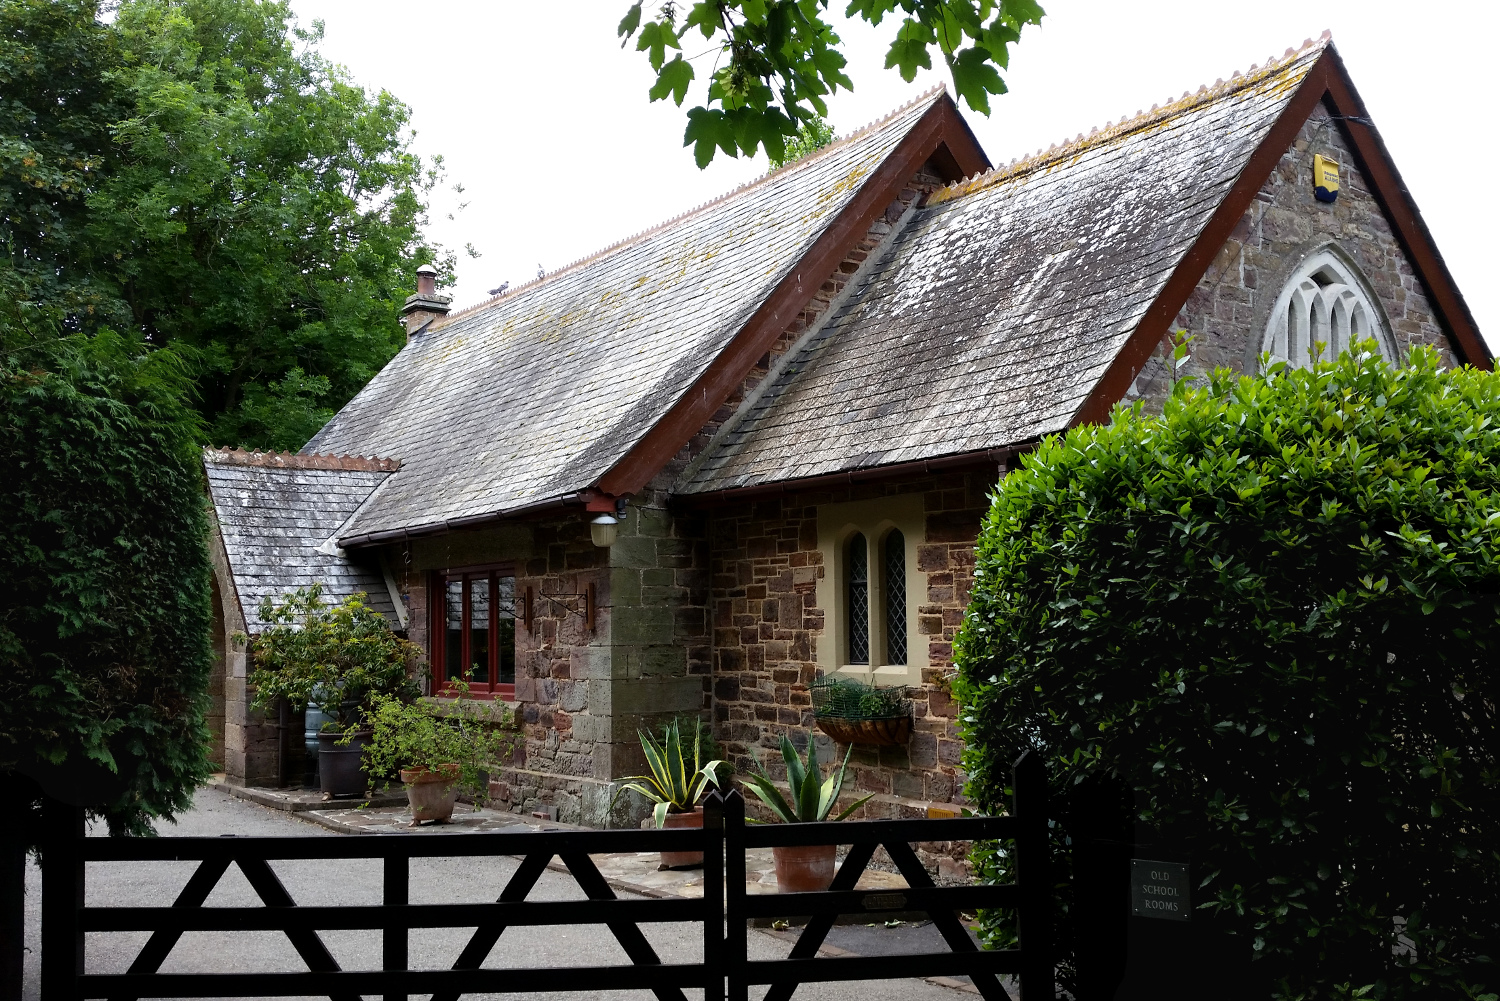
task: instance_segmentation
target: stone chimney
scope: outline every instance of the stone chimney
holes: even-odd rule
[[[417,268],[418,286],[417,292],[406,299],[401,314],[408,339],[430,321],[446,315],[452,300],[450,296],[439,295],[436,291],[437,268],[430,264],[423,264]]]

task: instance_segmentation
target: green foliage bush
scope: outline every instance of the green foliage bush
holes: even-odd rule
[[[300,709],[310,704],[334,718],[332,726],[347,730],[359,726],[379,696],[389,696],[408,703],[420,695],[421,688],[411,676],[411,669],[423,660],[420,648],[395,634],[383,616],[365,604],[361,593],[333,606],[322,600],[322,585],[317,583],[285,595],[279,603],[265,598],[260,608],[260,618],[266,625],[250,644],[254,668],[246,680],[255,691],[252,707],[262,712],[271,711],[282,697]]]
[[[815,717],[821,719],[867,720],[896,718],[912,715],[912,705],[906,697],[906,686],[879,687],[853,678],[834,675],[814,683],[810,688]]]
[[[91,804],[118,831],[145,833],[152,817],[167,817],[189,806],[192,791],[208,773],[203,713],[210,662],[210,573],[195,417],[180,405],[185,377],[168,355],[146,352],[113,335],[48,341],[35,348],[0,353],[0,459],[9,480],[0,495],[0,770],[68,776],[75,788],[91,773],[113,777],[101,784],[107,798]]]
[[[1395,371],[1367,347],[1306,372],[1274,365],[1262,379],[1216,373],[1196,389],[1180,383],[1158,419],[1122,408],[1105,427],[1079,427],[1043,443],[998,488],[979,543],[973,599],[956,642],[970,796],[983,809],[1002,809],[1010,764],[1025,747],[1040,749],[1059,797],[1092,778],[1115,781],[1134,792],[1142,820],[1185,848],[1194,866],[1199,916],[1243,935],[1285,996],[1331,996],[1339,984],[1374,984],[1374,997],[1456,996],[1500,981],[1493,959],[1500,937],[1500,726],[1500,376],[1471,370],[1443,371],[1432,352],[1416,351]],[[989,875],[1007,879],[1008,859],[989,855]]]
[[[434,772],[444,765],[458,765],[458,789],[480,805],[488,799],[488,779],[508,757],[516,742],[513,714],[501,703],[484,703],[469,698],[467,683],[457,682],[458,698],[441,704],[429,700],[407,701],[390,695],[373,694],[367,721],[373,731],[364,753],[364,769],[373,777],[397,778],[400,769],[422,769]]]

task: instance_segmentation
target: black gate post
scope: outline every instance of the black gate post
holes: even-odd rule
[[[724,915],[724,801],[720,793],[716,790],[709,793],[704,802],[703,830],[706,842],[704,852],[704,874],[703,961],[705,973],[704,1001],[724,1001],[726,969],[724,964],[725,944]]]
[[[391,854],[384,859],[383,902],[385,906],[404,906],[409,904],[409,876],[410,860],[408,856]],[[408,970],[409,930],[408,926],[395,927],[387,924],[382,933],[382,968],[386,971],[404,971]],[[408,1001],[408,994],[386,993],[383,997],[384,1001]]]
[[[26,854],[22,831],[27,828],[12,823],[0,833],[0,1001],[20,1001],[23,983],[25,874]]]
[[[727,1001],[748,1001],[747,964],[748,936],[746,907],[744,798],[738,790],[733,790],[724,798],[724,876],[726,900],[726,936],[724,944],[724,964],[727,981]]]
[[[1050,1001],[1055,996],[1052,897],[1053,888],[1050,867],[1049,808],[1047,782],[1040,755],[1034,750],[1028,750],[1016,762],[1014,768],[1015,810],[1019,829],[1016,841],[1020,890],[1021,992],[1025,1001]]]
[[[43,813],[42,886],[42,946],[41,1001],[75,1001],[78,990],[77,977],[84,972],[84,936],[80,926],[79,911],[84,906],[85,872],[79,842],[84,835],[84,809],[49,797],[44,798]]]

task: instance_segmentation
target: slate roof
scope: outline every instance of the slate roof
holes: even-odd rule
[[[591,486],[673,407],[890,153],[942,95],[936,91],[854,136],[689,214],[519,290],[452,317],[417,336],[306,447],[306,451],[396,456],[404,465],[339,534],[343,540],[536,508]]]
[[[710,492],[997,448],[1064,429],[1108,368],[1325,48],[1320,42],[1261,69],[1074,143],[939,191],[916,213],[844,305],[788,356],[786,366],[683,476],[682,493]]]
[[[378,565],[359,560],[325,545],[338,529],[398,466],[388,460],[343,460],[334,456],[296,456],[204,449],[204,463],[210,495],[248,632],[254,634],[264,627],[258,612],[263,597],[277,599],[296,588],[322,581],[325,600],[339,602],[358,592],[365,592],[367,604],[384,615],[396,629],[401,627],[383,574]]]

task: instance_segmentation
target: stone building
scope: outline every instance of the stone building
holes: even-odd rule
[[[1306,365],[1312,343],[1331,353],[1368,336],[1394,361],[1416,344],[1435,346],[1451,364],[1491,365],[1491,356],[1327,36],[1284,57],[1004,167],[992,168],[951,99],[938,91],[804,160],[522,288],[453,314],[426,274],[407,308],[408,346],[296,456],[205,453],[220,535],[216,547],[225,634],[253,632],[256,600],[314,577],[370,594],[430,656],[436,688],[471,664],[479,691],[514,703],[526,744],[495,790],[515,809],[553,806],[561,820],[603,825],[614,780],[641,768],[637,729],[686,712],[708,715],[733,759],[770,761],[778,735],[827,740],[813,727],[809,683],[834,672],[912,688],[917,720],[908,746],[854,749],[854,780],[874,814],[944,814],[962,802],[961,744],[945,679],[971,579],[974,543],[993,484],[1040,437],[1104,417],[1122,400],[1160,404],[1173,331],[1192,334],[1190,373],[1218,365],[1255,372],[1264,351]],[[245,708],[243,655],[225,640],[225,764],[233,782],[261,782],[274,772],[269,731]],[[1314,158],[1339,174],[1333,202],[1314,186]],[[611,546],[595,545],[590,522],[618,517]]]

